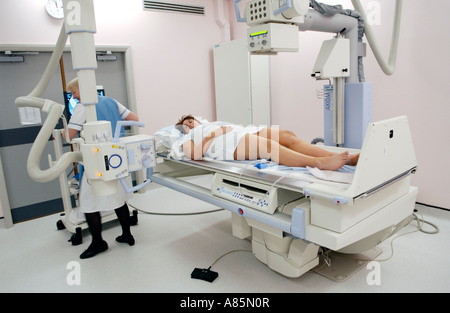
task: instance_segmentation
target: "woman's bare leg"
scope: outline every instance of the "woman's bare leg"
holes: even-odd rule
[[[266,128],[257,133],[257,135],[277,142],[281,145],[300,153],[308,156],[317,157],[330,157],[340,153],[328,151],[317,146],[309,143],[299,138],[291,131],[278,129],[279,128]],[[356,165],[359,158],[359,154],[349,155],[346,165]]]
[[[291,131],[274,128],[267,128],[260,131],[258,135],[277,142],[281,145],[286,147],[297,152],[310,156],[319,157],[323,157],[332,156],[334,153],[327,151],[309,143],[299,138]]]
[[[337,170],[347,163],[348,152],[340,153],[335,153],[325,156],[310,156],[298,152],[281,145],[276,140],[270,140],[262,136],[259,136],[255,134],[248,134],[240,140],[234,154],[234,158],[237,160],[252,160],[260,158],[270,159],[279,164],[294,167],[307,167],[305,166],[316,167],[325,170]]]

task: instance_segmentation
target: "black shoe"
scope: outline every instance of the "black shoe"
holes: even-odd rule
[[[101,243],[95,244],[92,243],[88,248],[88,249],[83,252],[80,256],[81,259],[85,259],[90,258],[94,256],[99,253],[106,251],[108,248],[107,242],[106,241],[102,241]]]
[[[116,241],[120,243],[127,243],[131,246],[133,246],[135,243],[134,237],[131,235],[127,236],[121,235],[116,238]]]

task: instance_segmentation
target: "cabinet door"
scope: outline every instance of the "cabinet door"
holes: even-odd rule
[[[214,69],[216,100],[216,116],[217,120],[231,122],[237,124],[246,125],[253,124],[270,123],[269,60],[268,56],[252,56],[248,51],[246,38],[217,44],[214,48]]]

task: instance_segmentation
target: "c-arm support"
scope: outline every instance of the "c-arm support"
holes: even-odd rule
[[[260,2],[252,0],[246,4],[245,17],[241,17],[239,6],[240,0],[235,0],[235,8],[238,22],[246,22],[250,26],[248,33],[251,37],[261,32],[261,27],[268,25],[291,25],[290,29],[296,25],[300,31],[317,31],[338,34],[338,38],[342,36],[349,40],[349,51],[334,51],[332,64],[337,59],[344,60],[348,58],[349,65],[342,69],[345,73],[333,73],[328,76],[315,69],[312,76],[318,79],[334,80],[334,92],[332,93],[334,101],[334,107],[325,109],[325,144],[360,149],[364,138],[364,133],[372,118],[371,112],[372,106],[372,83],[365,83],[362,59],[365,55],[366,49],[362,39],[365,32],[370,45],[382,70],[388,75],[392,74],[395,67],[398,44],[402,5],[402,0],[396,0],[395,18],[389,62],[385,61],[382,57],[370,25],[364,23],[367,19],[363,8],[359,0],[352,0],[353,5],[356,10],[345,10],[340,6],[332,6],[308,0],[268,1],[263,5],[271,13],[264,17],[256,17],[250,13],[260,6]],[[286,28],[286,31],[268,34],[279,41],[280,36],[287,45],[298,41],[297,35]],[[294,51],[291,45],[285,49],[277,46],[275,48],[264,46],[258,49],[248,48],[254,53],[270,53],[282,51]],[[329,47],[325,47],[325,55],[319,54],[320,61],[327,57]],[[252,31],[253,26],[258,32]],[[314,9],[307,9],[308,5]]]

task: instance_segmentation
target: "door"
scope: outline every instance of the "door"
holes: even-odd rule
[[[15,223],[64,211],[58,179],[45,183],[39,183],[32,180],[27,173],[26,165],[28,154],[42,124],[39,120],[44,121],[47,116],[44,112],[22,112],[22,117],[31,120],[32,124],[24,124],[21,120],[21,115],[14,102],[17,97],[29,94],[34,88],[44,72],[52,52],[22,53],[25,62],[17,63],[0,63],[0,153],[3,166],[4,178],[13,222]],[[111,54],[116,57],[116,61],[98,61],[97,84],[102,85],[106,95],[116,99],[128,108],[127,98],[128,100],[124,63],[124,53],[120,52]],[[62,75],[58,67],[41,98],[47,98],[64,105]],[[70,51],[63,54],[64,73],[67,83],[76,76],[76,72],[72,68]],[[49,153],[55,161],[53,142],[49,140],[45,148],[41,161],[41,170],[49,167],[47,159]],[[66,145],[63,150],[70,151],[70,146]]]

